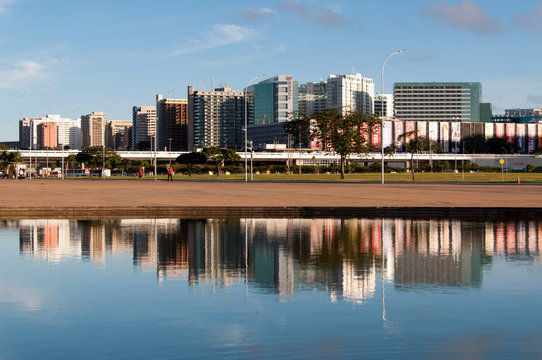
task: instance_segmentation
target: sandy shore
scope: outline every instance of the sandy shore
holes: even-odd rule
[[[387,208],[430,211],[441,209],[510,209],[514,210],[529,209],[542,212],[542,186],[523,184],[490,185],[482,184],[390,184],[340,183],[293,183],[195,182],[185,181],[169,182],[108,180],[1,180],[0,187],[2,193],[0,215],[19,213],[25,214],[55,212],[72,213],[108,211],[127,214],[134,211],[181,210],[186,211],[212,207],[217,211],[239,211],[251,208],[255,211],[290,209],[311,208],[334,211],[342,209],[362,209]]]

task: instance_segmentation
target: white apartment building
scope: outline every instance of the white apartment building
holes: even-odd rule
[[[64,119],[60,119],[57,121],[58,131],[58,142],[59,146],[69,146],[70,149],[74,150],[78,150],[82,149],[82,140],[81,123],[81,119],[72,119],[66,118]]]
[[[379,115],[383,119],[392,119],[394,116],[394,101],[393,94],[376,94],[374,102],[374,113]]]
[[[132,141],[132,145],[134,149],[138,149],[138,144],[144,143],[150,146],[151,138],[153,142],[156,132],[156,121],[157,117],[156,110],[156,106],[134,106],[132,114],[133,125],[132,134],[133,138]]]
[[[19,145],[20,149],[36,149],[38,142],[38,133],[37,129],[40,124],[49,123],[57,123],[58,135],[57,142],[59,146],[63,144],[68,146],[72,149],[81,149],[82,144],[81,131],[81,120],[77,119],[63,118],[59,115],[55,114],[48,114],[48,115],[38,117],[21,119],[19,123]]]
[[[330,75],[327,80],[327,92],[326,107],[340,109],[341,113],[344,114],[350,111],[359,111],[365,114],[372,114],[374,111],[374,81],[368,78],[364,78],[360,73],[349,75]]]

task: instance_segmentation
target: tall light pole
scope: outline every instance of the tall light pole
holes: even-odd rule
[[[248,139],[247,135],[248,119],[248,107],[247,94],[248,88],[252,82],[264,76],[264,74],[261,74],[251,79],[247,84],[245,88],[244,94],[245,106],[244,137],[244,147],[245,169],[245,182],[248,182],[248,173],[247,169],[248,165],[247,152],[247,145]]]
[[[105,107],[103,115],[102,132],[102,155],[103,159],[102,168],[102,177],[104,181],[105,179],[105,137],[106,123],[105,112],[109,107],[119,103],[121,101],[117,100],[116,101],[110,104]]]
[[[157,142],[156,131],[155,129],[154,140],[154,180],[156,183],[157,179]]]
[[[171,144],[172,138],[170,138],[172,137],[168,138],[169,144],[169,167],[171,167]]]
[[[32,166],[32,154],[33,134],[33,129],[34,123],[33,125],[33,120],[30,120],[30,128],[29,130],[30,134],[29,153],[29,177],[30,181],[32,178],[32,174],[31,170]],[[17,170],[15,167],[14,172],[15,177],[16,179],[18,175]]]
[[[393,56],[401,53],[407,51],[407,49],[403,49],[395,52],[389,55],[385,60],[382,66],[381,77],[381,90],[382,104],[381,108],[383,109],[384,89],[384,72],[385,66],[389,59]],[[383,185],[385,181],[384,178],[384,161],[383,130],[384,125],[383,122],[380,128],[380,135],[381,157],[381,182]]]

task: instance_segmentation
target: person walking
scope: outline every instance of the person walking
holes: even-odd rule
[[[141,179],[143,175],[143,172],[141,168],[140,168],[138,172],[138,176],[140,180]]]
[[[173,181],[173,169],[171,165],[170,165],[167,170],[168,174],[168,181]]]

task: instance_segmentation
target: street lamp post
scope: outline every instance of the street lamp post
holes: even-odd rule
[[[169,167],[171,167],[171,144],[172,138],[168,138],[169,144]]]
[[[30,133],[30,137],[29,150],[30,148],[29,155],[29,178],[31,181],[32,177],[32,170],[31,172],[32,164],[32,153],[33,133],[33,121],[31,121],[30,123],[30,127],[29,131]],[[14,174],[15,178],[18,176],[16,167],[14,170]]]
[[[247,94],[248,88],[252,82],[264,76],[264,74],[261,74],[251,79],[247,84],[245,88],[244,96],[245,98],[245,106],[244,137],[244,147],[245,169],[245,182],[248,182],[248,171],[247,146],[248,139],[247,135],[248,119],[248,107]]]
[[[157,179],[157,148],[156,144],[157,144],[156,132],[155,131],[154,138],[154,180],[156,183]]]
[[[501,149],[503,149],[506,155],[505,160],[505,166],[507,169],[507,173],[508,171],[508,152],[505,147],[501,147]]]
[[[389,59],[393,56],[401,53],[407,51],[407,49],[403,49],[395,52],[389,55],[384,62],[382,66],[381,77],[381,90],[382,104],[383,106],[384,90],[384,72],[385,66]],[[383,185],[385,181],[384,178],[384,156],[383,135],[383,122],[380,128],[380,136],[381,158],[381,182]]]

